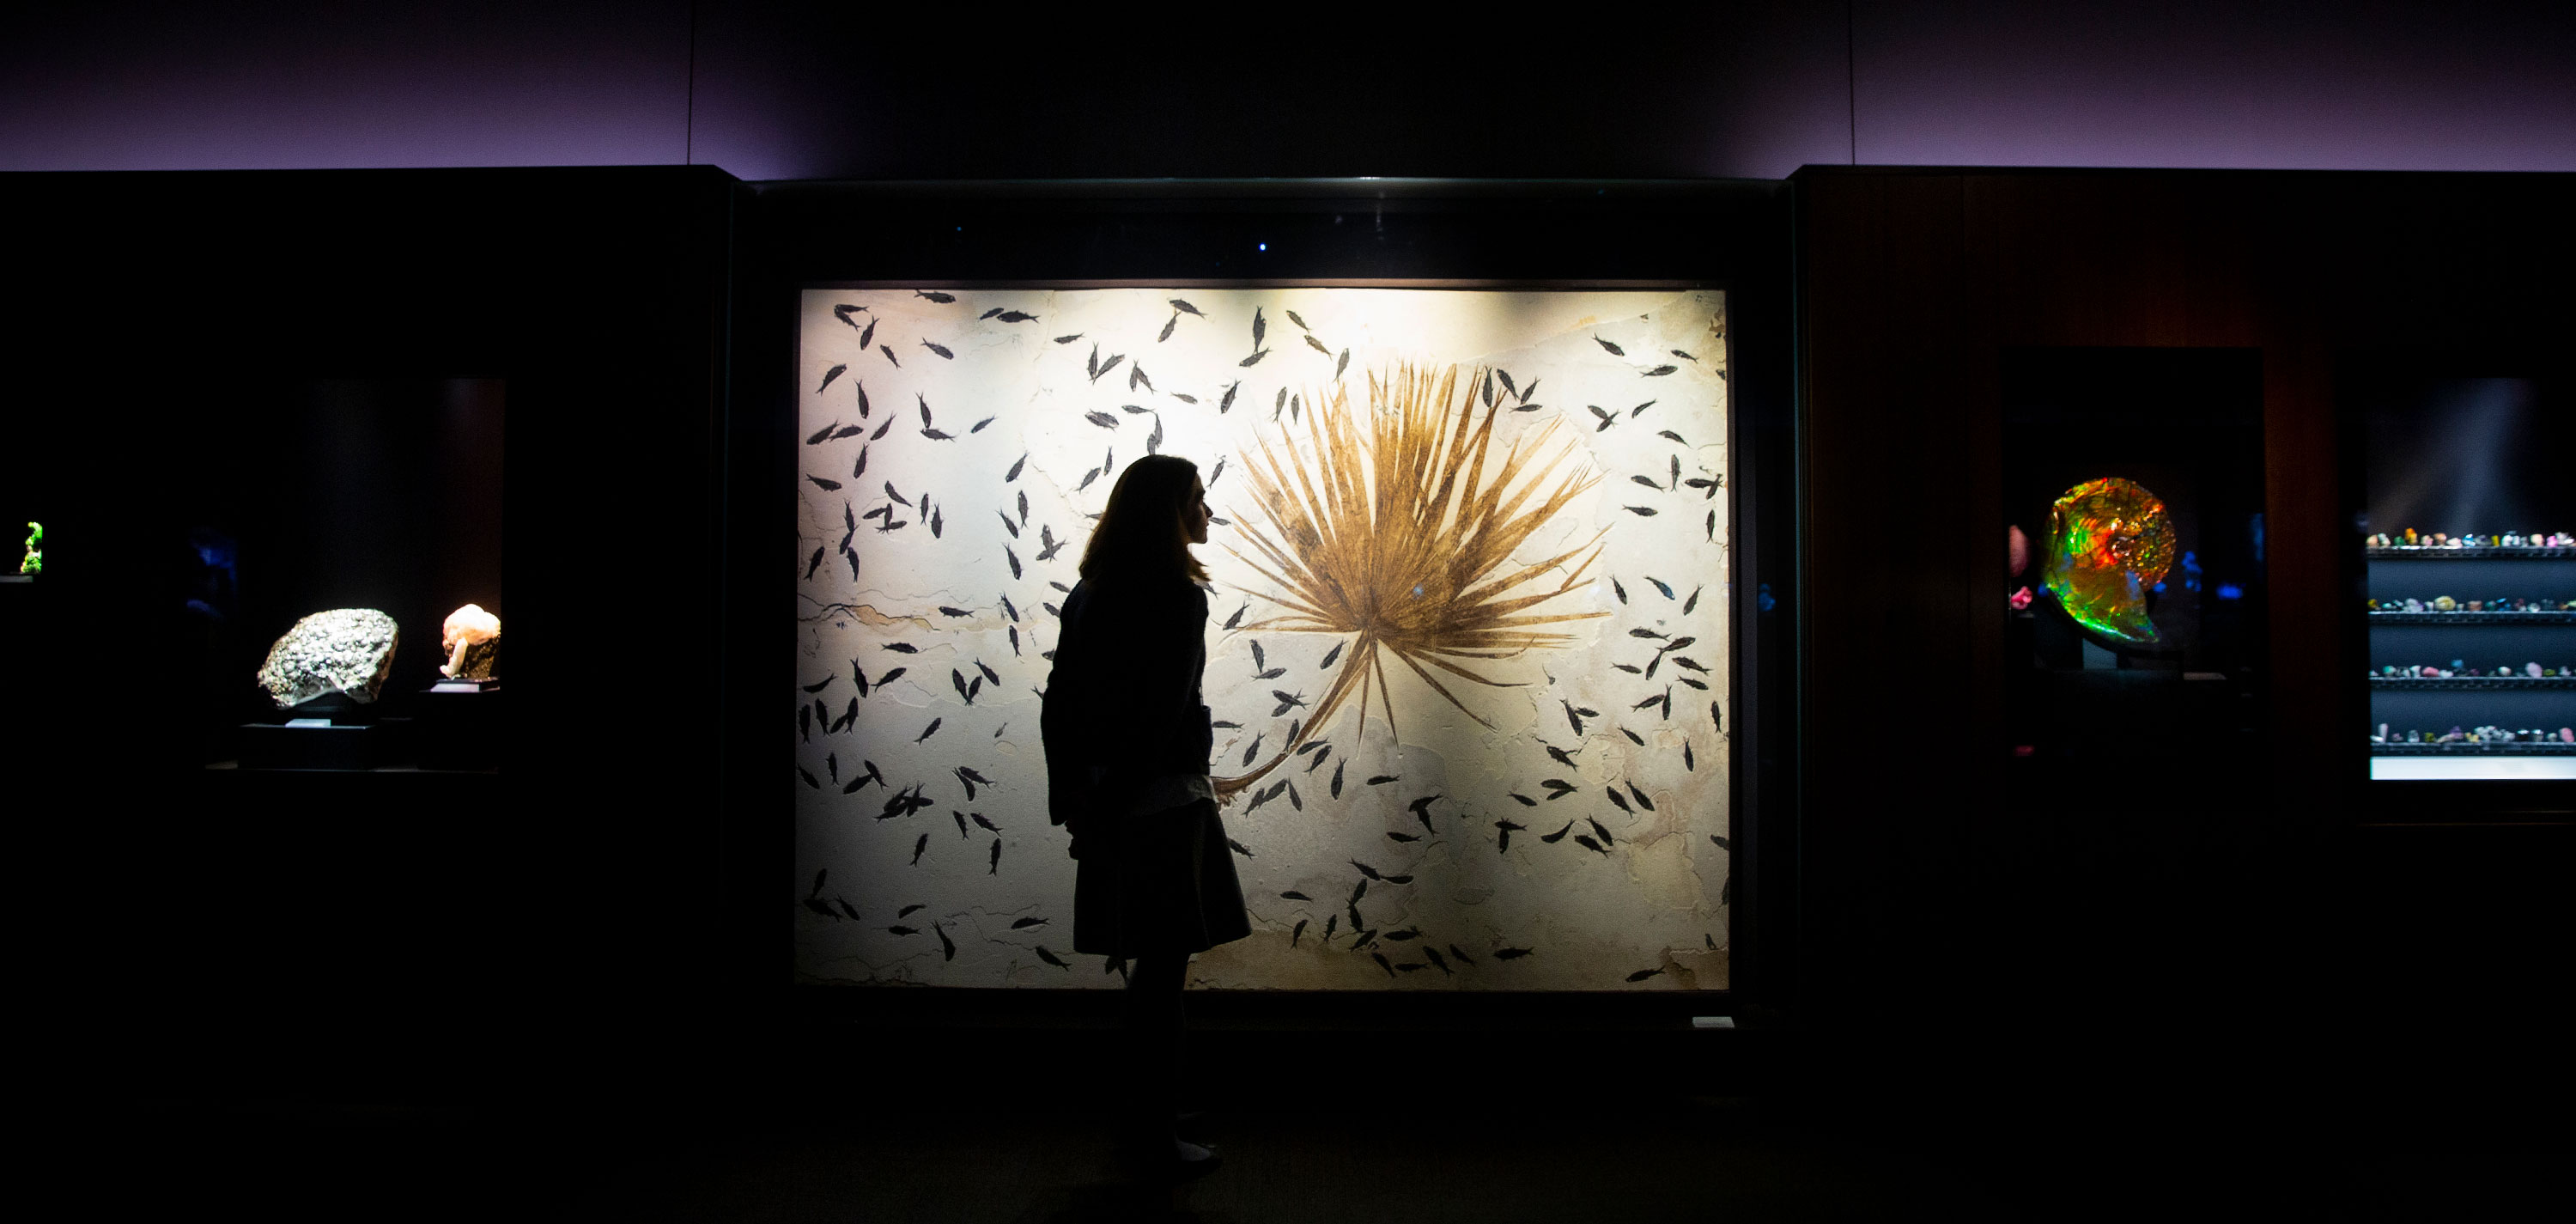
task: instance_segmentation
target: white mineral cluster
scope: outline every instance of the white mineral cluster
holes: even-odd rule
[[[499,618],[475,604],[469,602],[452,613],[443,621],[441,646],[447,652],[447,661],[440,666],[440,675],[451,678],[491,679],[494,674],[498,640],[501,630]]]
[[[398,627],[392,617],[374,609],[335,609],[306,616],[275,642],[256,678],[280,710],[335,692],[344,693],[358,703],[372,703],[390,670],[398,639]]]

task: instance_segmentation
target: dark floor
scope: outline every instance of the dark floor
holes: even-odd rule
[[[1895,1102],[1834,1117],[1772,1098],[1700,1097],[1510,1109],[1447,1091],[1447,1068],[1319,1091],[1342,1102],[1327,1109],[1213,1109],[1202,1124],[1226,1163],[1201,1181],[1173,1188],[1124,1174],[1091,1115],[958,1103],[934,1109],[872,1092],[865,1076],[818,1075],[800,1103],[758,1108],[428,1107],[317,1100],[145,1101],[101,1111],[48,1139],[103,1158],[84,1195],[86,1219],[214,1210],[268,1220],[528,1219],[623,1221],[1252,1221],[2075,1220],[2250,1218],[2289,1220],[2506,1220],[2561,1218],[2571,1167],[2564,1129],[2518,1134],[2492,1126],[2405,1126],[2374,1144],[2335,1124],[2300,1129],[2251,1126],[2235,1101],[2209,1099],[2075,1116],[1997,1118],[1973,1102]]]

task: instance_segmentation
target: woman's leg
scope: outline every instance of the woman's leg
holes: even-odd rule
[[[1183,989],[1188,956],[1185,952],[1141,955],[1130,964],[1124,997],[1125,1029],[1130,1048],[1127,1063],[1130,1073],[1129,1123],[1143,1136],[1167,1135],[1177,1111],[1184,1064],[1184,1036]]]

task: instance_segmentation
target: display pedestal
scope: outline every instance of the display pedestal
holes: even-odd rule
[[[498,768],[501,737],[501,694],[496,680],[443,680],[419,695],[415,731],[421,768],[439,770],[488,770]]]
[[[284,722],[244,724],[240,729],[238,748],[241,769],[373,770],[398,761],[407,742],[408,720],[379,718],[377,705],[358,702],[344,693],[332,692],[283,710]]]
[[[285,724],[245,724],[239,729],[238,750],[241,769],[370,770],[398,760],[407,720],[389,719],[363,724],[335,724],[324,718],[297,718]]]

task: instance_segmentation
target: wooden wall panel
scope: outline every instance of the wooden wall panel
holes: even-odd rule
[[[1941,873],[1938,864],[1957,838],[1958,770],[1972,755],[1973,726],[1956,709],[1972,678],[1971,633],[1958,582],[1969,564],[1971,491],[1959,472],[1975,458],[1958,424],[1967,411],[1955,319],[1965,273],[1961,184],[1956,177],[1927,175],[1836,179],[1810,196],[1809,225],[1835,240],[1808,243],[1804,345],[1811,373],[1804,430],[1806,674],[1805,912],[1829,918],[1811,925],[1813,989],[1831,993],[1865,989],[1902,973],[1907,962],[1881,957],[1861,933],[1912,920],[1926,902],[1912,887]]]
[[[2339,362],[2502,351],[2544,353],[2576,329],[2560,287],[2576,272],[2576,178],[2129,171],[1808,170],[1799,175],[1806,595],[1803,1003],[1822,1031],[1870,1035],[1852,1050],[1901,1048],[1885,1023],[1899,1005],[1916,1028],[1932,1003],[1968,1016],[2016,1015],[2069,1034],[2133,1031],[2148,999],[2226,996],[2246,1023],[2309,1032],[2356,970],[2387,971],[2339,935],[2392,906],[2462,942],[2506,940],[2534,955],[2566,930],[2454,930],[2446,913],[2481,912],[2472,894],[2413,900],[2359,889],[2360,866],[2386,859],[2370,832],[2351,740],[2363,722],[2355,685],[2339,684],[2350,617],[2335,385]],[[2004,349],[2025,346],[2253,347],[2262,354],[2271,665],[2268,793],[2207,797],[2115,837],[2069,835],[2082,811],[2002,810],[2000,368]],[[2523,852],[2473,828],[2438,841],[2452,879],[2470,880]],[[2045,1056],[1992,1035],[1949,1047],[2035,1063]],[[2208,1054],[2207,1046],[2166,1041],[2161,1066]]]

